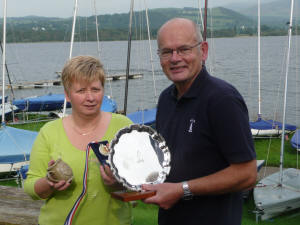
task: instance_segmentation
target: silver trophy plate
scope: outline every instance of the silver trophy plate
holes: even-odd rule
[[[134,191],[141,191],[141,184],[154,184],[163,183],[170,170],[170,158],[171,158],[169,150],[162,136],[157,133],[154,129],[148,126],[135,124],[120,130],[110,144],[110,152],[108,160],[115,177],[121,183],[128,189]]]

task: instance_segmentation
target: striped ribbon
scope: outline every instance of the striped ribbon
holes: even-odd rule
[[[90,149],[90,145],[88,145],[86,152],[86,158],[84,174],[83,179],[83,188],[82,192],[76,201],[69,213],[65,221],[64,225],[71,225],[75,214],[77,209],[78,209],[80,203],[86,193],[87,188],[87,184],[88,168],[88,160]]]

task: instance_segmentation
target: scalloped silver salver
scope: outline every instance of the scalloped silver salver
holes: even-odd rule
[[[154,184],[163,183],[170,171],[170,161],[171,159],[170,152],[163,137],[157,133],[154,129],[148,126],[134,124],[129,127],[124,128],[120,130],[110,144],[110,153],[108,159],[110,165],[116,179],[128,189],[135,191],[141,191],[141,184]]]

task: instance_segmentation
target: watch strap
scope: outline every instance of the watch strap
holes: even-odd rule
[[[193,198],[193,193],[191,192],[188,184],[187,181],[183,181],[185,182],[182,182],[183,194],[182,199],[187,200],[189,200]]]

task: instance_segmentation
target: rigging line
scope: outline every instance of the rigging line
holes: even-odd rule
[[[82,30],[84,29],[84,25],[81,24],[84,23],[84,18],[87,18],[85,17],[78,17],[76,18],[77,22],[76,25],[77,23],[77,32],[76,32],[75,33],[78,41],[77,42],[79,47],[79,51],[82,52],[84,52],[86,49],[85,45],[87,45],[84,42],[84,32]],[[76,28],[75,30],[76,31]],[[74,38],[75,40],[75,37]]]
[[[145,105],[145,94],[147,90],[146,89],[146,80],[144,75],[143,77],[139,78],[142,88],[141,94],[139,95],[138,95],[140,99],[140,103],[138,109],[138,110],[142,110],[142,118],[141,120],[143,125],[145,120],[145,118],[144,120]],[[140,53],[145,53],[146,51],[144,41],[141,40],[145,40],[144,35],[144,25],[143,27],[144,21],[144,12],[145,11],[141,10],[139,12],[139,20],[140,34],[140,38],[139,36],[140,43],[139,47],[141,50],[137,52]],[[145,61],[144,59],[142,62],[137,65],[141,65],[142,65],[143,68],[146,68]],[[143,58],[140,54],[138,58],[140,59],[145,58],[145,55],[143,55]],[[139,67],[139,73],[141,73],[141,69],[140,66]],[[146,69],[144,69],[144,74],[146,71]],[[142,8],[141,5],[140,8]],[[146,14],[146,11],[145,12]]]
[[[97,11],[97,7],[96,0],[93,0],[94,4],[93,6],[94,6],[95,21],[96,31],[97,48],[98,59],[101,61],[101,53],[100,40],[100,36],[99,31],[100,23],[98,21]],[[109,87],[110,93],[111,98],[113,98],[112,89],[111,80],[108,80]],[[106,69],[107,73],[108,76],[110,73],[110,67],[109,69],[107,65]]]
[[[139,39],[139,42],[136,42],[138,47],[138,48],[142,49],[141,40],[143,40],[143,35],[142,18],[142,11],[140,11],[137,13],[133,12],[133,20],[132,24],[134,25],[135,37],[135,41],[138,41]],[[137,52],[139,61],[142,58],[140,54],[141,52],[145,52],[142,50]],[[139,69],[137,69],[140,74],[141,70],[141,63],[139,63],[137,64],[138,68]],[[137,16],[138,14],[138,18],[137,20]]]
[[[133,51],[137,54],[137,59],[139,60],[137,64],[137,72],[141,74],[141,67],[145,68],[145,65],[142,65],[144,61],[140,61],[145,57],[140,53],[145,53],[144,45],[142,40],[144,40],[143,33],[143,11],[138,9],[136,14],[134,11],[133,15],[134,23],[133,22],[134,27],[136,44],[137,48],[137,51]],[[144,101],[143,101],[145,98],[144,94],[144,90],[146,90],[145,83],[145,79],[139,78],[138,79],[138,84],[141,84],[143,92],[142,90],[139,94],[140,89],[135,88],[133,91],[134,96],[138,96],[138,110],[140,109],[144,109]]]
[[[76,21],[78,6],[78,0],[75,0],[74,10],[73,17],[72,31],[71,38],[70,50],[69,55],[69,59],[73,58],[72,57],[73,45],[74,39],[74,35],[75,31]],[[65,97],[64,101],[63,110],[63,116],[62,114],[63,118],[65,115],[67,102]]]
[[[158,99],[157,98],[156,81],[154,71],[154,65],[152,49],[151,43],[151,39],[150,28],[149,21],[148,8],[146,2],[146,0],[144,0],[146,16],[147,27],[148,37],[149,44],[150,58],[152,74],[153,83],[154,93],[155,103],[157,104]]]
[[[87,45],[89,40],[88,37],[88,18],[86,15],[85,20],[85,42],[84,40],[85,44],[85,49],[87,49]]]
[[[291,40],[292,32],[293,14],[293,12],[294,0],[291,0],[291,6],[290,19],[288,33],[288,48],[286,60],[286,68],[285,73],[286,71],[285,79],[284,98],[283,117],[282,131],[281,144],[280,163],[280,183],[282,186],[283,180],[283,169],[284,151],[285,126],[286,116],[286,106],[287,96],[288,78],[289,67],[290,55]]]

